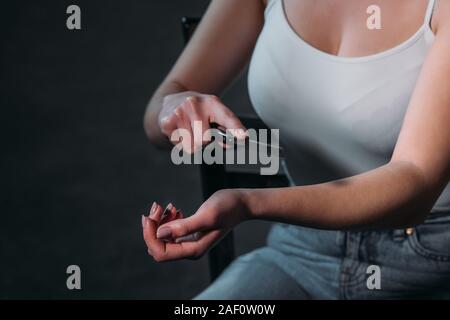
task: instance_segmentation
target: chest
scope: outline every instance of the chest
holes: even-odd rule
[[[295,26],[291,25],[282,2],[278,0],[267,12],[265,26],[260,36],[250,64],[248,84],[253,105],[260,116],[269,126],[280,129],[281,135],[292,140],[304,138],[311,142],[320,141],[337,145],[343,142],[357,146],[374,153],[386,155],[392,151],[424,60],[433,39],[432,31],[423,27],[423,22],[418,24],[417,29],[411,28],[413,34],[401,43],[394,43],[392,47],[384,40],[389,47],[385,50],[357,52],[352,49],[358,38],[357,31],[352,31],[353,40],[340,41],[339,52],[327,52],[326,43],[333,43],[333,37],[321,35],[328,41],[313,43],[304,38],[309,35],[298,35]],[[320,12],[319,17],[324,19],[324,30],[333,29],[333,24]],[[317,41],[313,28],[309,28],[312,40]],[[370,44],[360,46],[367,50]],[[392,42],[398,37],[388,37]],[[320,3],[327,0],[321,0],[314,3]]]
[[[369,55],[387,50],[411,37],[423,24],[428,3],[428,0],[346,0],[343,6],[342,1],[328,0],[280,0],[288,22],[299,37],[317,49],[333,55],[353,57]]]

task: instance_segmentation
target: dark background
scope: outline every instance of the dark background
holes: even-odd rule
[[[171,164],[168,152],[157,150],[148,143],[142,128],[142,117],[149,98],[182,49],[183,44],[179,20],[182,15],[201,16],[210,1],[203,0],[62,1],[16,1],[2,3],[1,30],[0,104],[1,108],[0,209],[0,298],[191,298],[209,283],[208,259],[157,264],[148,256],[141,235],[140,214],[147,211],[153,200],[166,204],[170,201],[188,213],[193,213],[202,202],[198,167],[191,166],[175,166]],[[262,244],[268,224],[251,222],[238,227],[236,243],[238,254]],[[253,113],[247,96],[244,77],[223,99],[235,112],[249,114]],[[80,265],[82,272],[82,291],[69,291],[66,287],[66,267],[72,264]],[[66,27],[66,7],[74,3],[81,7],[82,30],[69,31]]]

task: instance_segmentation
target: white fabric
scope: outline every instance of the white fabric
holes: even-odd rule
[[[286,162],[289,173],[296,185],[319,183],[353,175],[373,169],[389,162],[416,82],[423,63],[435,37],[429,25],[436,0],[430,0],[424,23],[418,31],[404,42],[384,52],[362,57],[339,57],[316,49],[299,37],[287,20],[282,0],[270,0],[265,12],[265,24],[257,42],[250,65],[248,80],[250,98],[258,114],[268,126],[280,129],[280,138],[286,153]],[[450,211],[450,183],[435,204],[433,211]]]

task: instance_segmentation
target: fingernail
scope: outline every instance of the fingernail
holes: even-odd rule
[[[171,235],[171,229],[166,227],[161,227],[163,228],[159,228],[157,232],[157,238],[160,239],[165,239],[170,237]]]
[[[176,214],[176,218],[178,219],[182,219],[184,216],[183,212],[181,211],[183,210],[177,210]]]
[[[195,232],[195,233],[180,237],[175,239],[176,244],[177,243],[186,242],[194,242],[200,239],[201,237],[201,236],[200,232]]]
[[[146,226],[146,218],[143,214],[142,216],[142,220],[141,218],[142,224],[142,228],[145,228]]]
[[[192,234],[190,235],[188,235],[181,237],[175,239],[175,243],[190,242],[196,241],[195,238],[196,237]]]
[[[174,206],[170,203],[169,203],[164,210],[161,216],[161,220],[165,219],[170,213],[173,207]]]
[[[153,202],[152,206],[150,210],[150,216],[153,216],[154,212],[155,214],[156,206],[156,202]]]

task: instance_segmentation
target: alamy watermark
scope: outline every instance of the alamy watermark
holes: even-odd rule
[[[367,8],[366,13],[370,15],[366,21],[366,25],[369,30],[378,30],[382,29],[381,20],[381,8],[377,5],[371,5]]]
[[[171,153],[171,159],[173,163],[177,165],[184,164],[227,164],[231,165],[235,164],[242,165],[246,164],[253,165],[261,164],[260,171],[260,175],[274,175],[278,173],[279,169],[280,156],[279,133],[279,129],[247,129],[245,139],[234,139],[235,134],[235,130],[229,129],[223,131],[213,128],[202,131],[202,121],[193,121],[192,130],[180,128],[173,131],[170,138],[172,142],[176,143]],[[197,150],[191,155],[183,150],[183,144],[191,145],[196,141],[208,141],[212,139],[212,142]]]
[[[367,278],[366,283],[366,287],[370,290],[381,290],[381,268],[377,265],[370,265],[369,267],[368,265],[366,272],[369,276]]]
[[[71,5],[67,7],[66,12],[68,14],[70,14],[67,19],[66,22],[66,27],[70,30],[80,30],[81,28],[81,10],[79,6],[75,5]]]
[[[69,265],[66,270],[66,273],[69,274],[66,281],[66,285],[69,290],[81,290],[81,270],[79,266],[77,265]]]
[[[72,4],[68,6],[66,10],[66,14],[69,14],[66,21],[66,27],[70,30],[81,30],[81,8],[77,5]],[[371,5],[366,8],[366,13],[370,15],[366,21],[366,25],[369,30],[378,30],[382,29],[381,22],[381,8],[377,5]]]

